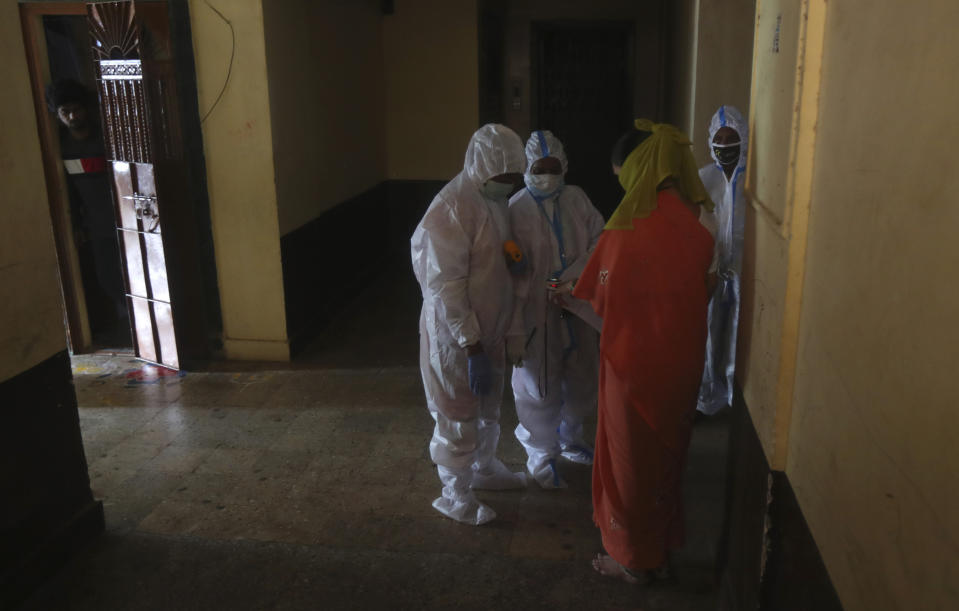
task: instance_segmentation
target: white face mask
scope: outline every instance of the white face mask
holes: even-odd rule
[[[482,190],[486,197],[495,201],[504,202],[515,188],[512,183],[502,183],[491,180],[484,183]]]
[[[525,174],[524,179],[527,186],[534,196],[541,198],[545,198],[551,196],[564,186],[564,176],[560,174]]]

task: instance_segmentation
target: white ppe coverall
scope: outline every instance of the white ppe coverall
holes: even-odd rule
[[[560,161],[565,175],[567,159],[560,141],[549,131],[536,131],[525,146],[528,165],[526,177],[527,187],[511,198],[509,210],[512,232],[528,261],[527,272],[514,278],[516,293],[514,317],[523,320],[523,340],[526,348],[522,366],[513,369],[512,385],[519,422],[515,434],[528,453],[527,470],[544,489],[566,487],[556,470],[556,461],[560,455],[580,463],[592,463],[592,445],[583,439],[583,421],[597,406],[600,319],[587,302],[564,295],[565,308],[549,300],[547,282],[553,276],[564,282],[578,278],[603,230],[605,221],[581,188],[562,184],[551,194],[538,189],[529,169],[539,159],[552,156]]]
[[[710,416],[732,402],[740,299],[745,210],[743,190],[747,157],[748,125],[740,112],[735,107],[723,105],[719,108],[712,118],[708,131],[710,152],[714,163],[699,169],[700,177],[716,207],[714,211],[718,228],[716,235],[716,249],[718,282],[709,305],[707,351],[704,373],[696,409]],[[713,140],[720,129],[727,126],[736,131],[740,139],[740,151],[738,163],[730,178],[726,176],[713,147]]]
[[[420,320],[420,365],[428,407],[436,425],[429,449],[443,485],[442,495],[432,505],[444,515],[465,523],[480,525],[496,517],[492,509],[476,500],[471,488],[509,488],[526,486],[523,473],[513,474],[495,456],[500,431],[499,418],[505,371],[504,339],[511,319],[513,296],[512,280],[503,252],[503,243],[509,239],[507,189],[497,200],[485,195],[488,179],[501,174],[523,172],[524,160],[521,140],[511,129],[491,123],[480,128],[470,139],[463,170],[437,194],[411,237],[412,266],[424,297]],[[467,347],[479,342],[488,356],[491,372],[491,389],[486,395],[476,395],[470,390]]]

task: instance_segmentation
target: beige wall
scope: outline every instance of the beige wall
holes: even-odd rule
[[[689,133],[694,125],[695,83],[695,72],[697,65],[699,0],[676,0],[667,4],[668,41],[667,46],[669,54],[667,62],[668,71],[665,80],[667,88],[667,106],[664,119]]]
[[[4,220],[0,225],[0,381],[6,380],[34,366],[66,348],[66,344],[55,251],[32,94],[24,50],[17,2],[0,3],[0,52],[5,59],[0,65],[0,116],[4,117],[0,141],[0,199]]]
[[[952,281],[959,266],[959,206],[955,146],[959,139],[955,113],[959,103],[959,42],[955,35],[959,6],[954,0],[930,0],[912,10],[860,0],[828,3],[819,122],[796,379],[787,469],[846,609],[959,609],[959,421],[955,381],[959,357],[959,287]]]
[[[289,358],[285,319],[276,189],[274,185],[273,150],[261,0],[234,0],[219,7],[236,30],[236,51],[230,81],[219,103],[202,126],[224,332],[226,358],[265,360],[285,360]],[[209,110],[221,89],[229,66],[231,39],[229,28],[203,1],[191,0],[190,7],[201,117]]]
[[[437,3],[420,0],[398,0],[393,16],[382,16],[378,1],[302,3],[293,11],[287,3],[239,0],[221,8],[236,30],[236,53],[230,83],[215,110],[202,125],[227,358],[285,360],[288,356],[279,238],[335,206],[387,179],[448,179],[461,169],[465,148],[478,117],[476,1]],[[195,0],[190,4],[201,116],[208,110],[221,89],[229,65],[230,33],[226,24],[203,2]]]
[[[384,55],[382,39],[382,16],[379,0],[359,0],[352,2],[337,0],[294,0],[281,2],[263,1],[273,143],[280,231],[281,236],[314,219],[327,210],[379,184],[386,176],[385,98]]]
[[[704,165],[711,162],[707,144],[709,122],[720,105],[727,104],[738,108],[748,117],[756,0],[678,0],[668,4],[669,52],[669,72],[666,79],[669,103],[665,119],[682,128],[695,143],[693,150],[698,163]]]
[[[959,7],[953,0],[928,0],[920,10],[904,10],[861,0],[792,3],[760,0],[752,116],[755,136],[749,182],[752,194],[750,273],[743,276],[749,290],[745,349],[749,364],[742,379],[747,401],[774,467],[785,469],[846,610],[959,609],[959,473],[956,468],[959,422],[954,381],[959,354],[959,291],[951,280],[959,266],[959,244],[953,235],[959,224],[954,146],[959,134],[954,115],[959,103],[959,83],[949,76],[959,71],[959,43],[953,33]],[[772,37],[777,15],[783,14],[780,54],[771,53]],[[793,36],[799,51],[791,55]]]
[[[691,106],[693,110],[689,134],[695,143],[694,153],[701,166],[712,162],[707,146],[709,122],[719,106],[725,104],[737,107],[744,115],[748,117],[756,0],[698,0],[699,9],[698,42],[696,48],[705,51],[696,55],[696,94]]]
[[[383,46],[385,58],[387,178],[392,179],[449,179],[462,170],[467,142],[478,126],[478,52],[476,0],[454,0],[447,2],[423,0],[395,0],[395,14],[383,17]]]
[[[683,129],[695,143],[693,153],[701,166],[711,162],[707,141],[709,134],[709,123],[717,109],[725,103],[736,107],[747,117],[749,113],[750,81],[753,53],[753,34],[756,10],[756,0],[678,0],[668,5],[669,51],[669,72],[666,78],[669,103],[665,119]]]

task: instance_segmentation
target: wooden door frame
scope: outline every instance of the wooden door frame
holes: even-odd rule
[[[59,148],[58,127],[48,110],[45,98],[45,83],[49,81],[49,70],[42,19],[45,15],[67,15],[86,16],[85,2],[27,2],[19,4],[21,26],[28,70],[31,82],[49,207],[52,223],[68,342],[72,353],[91,352],[93,342],[80,266],[78,250],[73,235],[68,192]]]
[[[199,111],[188,0],[140,0],[144,4],[166,6],[175,75],[176,96],[174,112],[179,121],[177,132],[182,141],[182,156],[177,160],[179,177],[175,182],[181,189],[172,196],[179,203],[174,212],[167,209],[166,235],[176,235],[177,249],[167,253],[167,265],[177,322],[177,344],[181,365],[199,366],[212,357],[217,358],[222,347],[222,323],[205,162]],[[30,76],[61,285],[65,324],[70,348],[75,354],[94,351],[77,249],[73,237],[66,178],[60,155],[57,120],[48,112],[45,100],[45,85],[49,80],[49,68],[42,19],[43,15],[74,15],[86,17],[88,2],[80,0],[34,0],[18,2],[28,71]]]

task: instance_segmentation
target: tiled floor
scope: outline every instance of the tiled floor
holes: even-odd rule
[[[389,349],[376,354],[363,317],[380,321],[378,305],[355,308],[327,337],[327,355],[320,344],[304,369],[169,374],[126,357],[80,357],[74,363],[82,431],[94,494],[104,502],[108,533],[78,556],[26,604],[27,609],[361,609],[398,608],[713,609],[713,567],[721,525],[726,433],[721,419],[697,426],[691,452],[687,488],[689,545],[674,557],[676,580],[644,589],[602,579],[590,569],[589,560],[600,548],[598,534],[590,521],[589,468],[564,463],[570,489],[479,493],[500,515],[494,523],[474,529],[445,519],[429,507],[440,488],[426,449],[432,422],[424,406],[418,370],[410,366],[416,350],[393,337]],[[525,455],[511,433],[516,421],[512,400],[504,402],[501,459],[521,470]],[[362,349],[344,358],[351,369],[331,368],[346,341]],[[364,350],[371,355],[368,368],[358,367]]]

